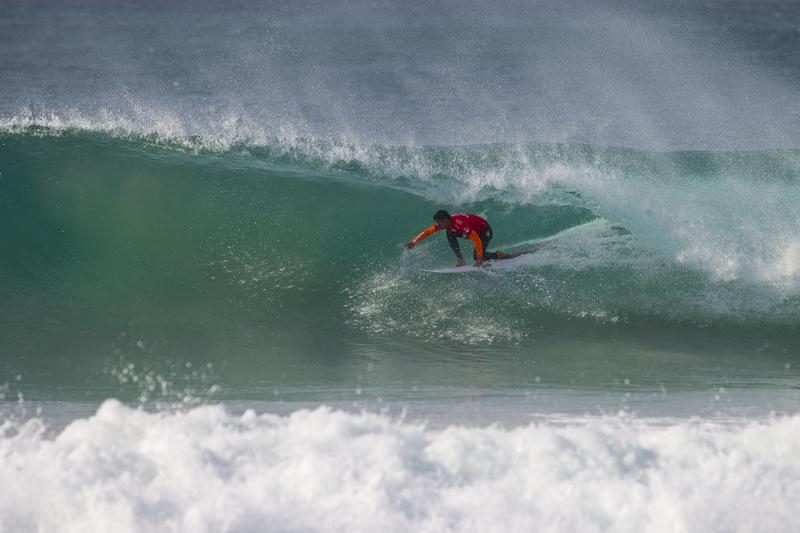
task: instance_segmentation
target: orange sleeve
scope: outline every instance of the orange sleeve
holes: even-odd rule
[[[411,242],[415,245],[440,229],[436,224],[435,224],[425,229],[414,238]]]
[[[474,229],[472,230],[469,235],[470,240],[474,243],[476,254],[479,259],[483,259],[483,245],[481,240],[479,236]]]

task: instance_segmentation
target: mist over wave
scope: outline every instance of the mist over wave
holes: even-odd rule
[[[30,3],[10,1],[1,28],[7,38],[3,53],[6,70],[0,116],[79,121],[92,128],[109,121],[126,130],[209,136],[223,133],[248,138],[286,134],[384,144],[464,144],[554,142],[636,146],[645,149],[731,149],[796,147],[800,124],[797,105],[799,11],[795,2],[777,1],[737,3],[601,1],[535,2],[383,2],[375,4],[352,0],[335,5],[311,0],[288,4],[239,0],[234,9],[211,2],[144,3],[121,1],[104,8],[91,1]]]

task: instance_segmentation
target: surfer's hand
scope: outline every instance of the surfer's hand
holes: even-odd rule
[[[456,267],[461,267],[465,265],[465,261],[463,259],[459,259],[456,264]]]
[[[405,242],[404,247],[407,249],[412,249],[415,245],[413,241],[410,241],[406,243]]]
[[[475,261],[474,266],[477,267],[482,267],[484,262],[484,260],[483,258],[479,258]]]

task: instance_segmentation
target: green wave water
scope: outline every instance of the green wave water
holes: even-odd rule
[[[0,136],[0,300],[0,348],[7,377],[3,391],[37,397],[140,398],[219,394],[246,397],[348,383],[408,387],[427,382],[482,385],[500,381],[605,387],[630,383],[692,387],[685,379],[687,366],[695,369],[700,388],[721,380],[788,380],[800,349],[800,235],[800,152],[651,152],[580,145],[489,145],[450,147],[370,146],[312,139],[219,140],[30,126],[4,129]],[[555,242],[509,271],[461,276],[430,276],[421,269],[452,264],[450,250],[438,235],[410,253],[401,248],[441,207],[486,215],[496,232],[491,248],[511,250],[548,237]]]

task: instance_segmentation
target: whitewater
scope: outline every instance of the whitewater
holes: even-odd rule
[[[800,102],[800,8],[796,2],[603,1],[393,2],[189,2],[8,1],[0,18],[0,461],[0,532],[516,531],[791,532],[800,530],[795,504],[800,496]],[[490,250],[515,251],[549,239],[549,246],[496,270],[463,275],[431,274],[455,260],[440,233],[410,251],[403,248],[439,208],[487,217],[495,231]]]
[[[2,428],[0,479],[7,491],[0,505],[3,530],[14,531],[355,531],[507,531],[512,530],[585,531],[792,531],[800,525],[791,505],[799,495],[797,455],[800,441],[797,417],[730,426],[698,421],[668,424],[619,419],[591,419],[523,426],[512,429],[452,427],[436,430],[375,414],[349,414],[324,408],[297,411],[284,417],[247,411],[235,417],[220,407],[199,407],[185,412],[150,414],[107,400],[92,417],[74,422],[52,439],[37,421]]]

